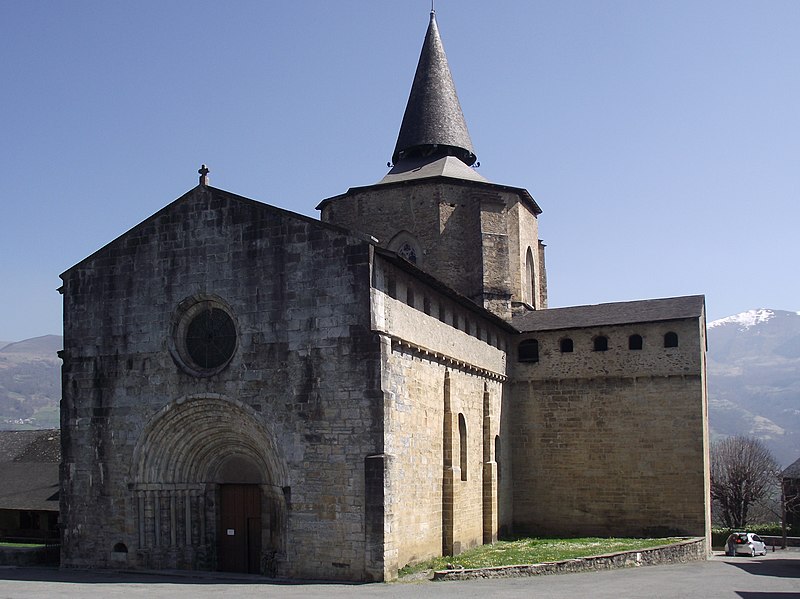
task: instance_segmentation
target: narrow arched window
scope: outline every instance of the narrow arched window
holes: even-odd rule
[[[498,434],[495,438],[495,457],[497,476],[497,480],[499,481],[501,477],[501,448],[500,437]]]
[[[537,339],[529,339],[520,342],[518,346],[518,362],[539,362],[539,344]]]
[[[629,350],[641,350],[643,347],[643,340],[642,336],[637,334],[632,334],[634,335],[629,336]]]
[[[664,347],[667,348],[678,347],[678,335],[673,332],[669,332],[664,335]]]
[[[407,286],[407,296],[406,303],[411,307],[415,307],[415,294],[414,290],[411,286]]]
[[[534,307],[535,305],[535,272],[533,255],[530,247],[529,247],[526,254],[525,277],[523,293],[523,301]]]
[[[605,336],[598,336],[594,338],[593,347],[595,351],[608,351],[608,338]]]
[[[467,458],[467,432],[465,419],[463,414],[459,412],[458,421],[459,432],[460,452],[460,460],[461,480],[466,482],[467,478],[468,467]]]
[[[572,338],[564,338],[560,340],[560,349],[561,353],[572,353],[574,350],[574,346]]]

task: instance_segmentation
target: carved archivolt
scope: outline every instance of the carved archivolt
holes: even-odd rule
[[[285,466],[272,433],[260,423],[255,412],[246,404],[219,396],[205,396],[182,398],[166,406],[155,415],[147,425],[136,446],[132,467],[132,480],[138,485],[191,484],[216,482],[224,465],[233,458],[241,458],[255,466],[260,475],[261,483],[280,487],[288,485]]]

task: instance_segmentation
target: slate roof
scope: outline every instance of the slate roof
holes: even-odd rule
[[[392,159],[396,165],[405,156],[454,155],[470,167],[476,160],[475,155],[439,33],[434,11],[432,11],[414,79]]]
[[[60,431],[56,429],[26,431],[0,431],[0,505],[0,509],[58,511],[59,507],[58,491],[59,487]]]
[[[705,302],[703,295],[609,303],[593,305],[538,310],[514,317],[511,324],[521,332],[530,332],[640,323],[644,322],[665,321],[699,317],[703,315]]]
[[[798,459],[784,470],[781,474],[781,478],[788,479],[800,479],[800,459]]]
[[[471,167],[453,156],[445,156],[432,161],[428,158],[409,158],[401,161],[393,167],[389,172],[379,183],[381,184],[440,176],[459,179],[484,182],[489,181]]]

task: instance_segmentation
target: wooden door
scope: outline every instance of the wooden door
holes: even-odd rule
[[[261,536],[261,488],[257,485],[235,484],[220,485],[220,528],[218,532],[218,569],[222,571],[251,573],[260,574]]]

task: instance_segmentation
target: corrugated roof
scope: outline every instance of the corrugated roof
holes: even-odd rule
[[[392,159],[395,165],[405,157],[454,155],[469,166],[476,160],[471,141],[439,33],[434,12],[431,12],[429,24]]]
[[[703,315],[705,302],[703,295],[677,297],[559,308],[553,308],[533,311],[512,318],[512,325],[522,332],[541,331],[628,324],[644,322],[663,321],[699,317]]]

